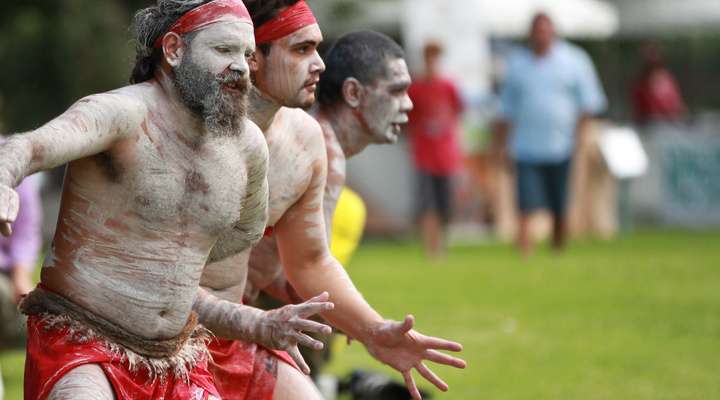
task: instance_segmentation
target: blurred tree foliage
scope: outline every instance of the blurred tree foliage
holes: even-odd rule
[[[29,130],[56,116],[78,99],[91,93],[106,91],[122,85],[127,81],[132,64],[134,51],[128,27],[134,11],[151,3],[146,0],[3,0],[3,11],[0,15],[0,109],[0,120],[4,123],[2,133]]]
[[[126,84],[134,59],[134,50],[129,29],[133,13],[138,9],[152,4],[155,0],[3,0],[3,11],[0,16],[0,133],[23,131],[31,129],[59,114],[75,101],[88,94],[106,91]],[[716,35],[686,35],[666,38],[616,38],[600,42],[589,41],[581,43],[589,50],[597,65],[611,98],[611,116],[620,119],[629,118],[628,90],[640,67],[638,49],[643,41],[649,39],[657,41],[665,52],[667,64],[677,77],[690,110],[720,109],[720,80],[716,79],[720,66],[720,38]],[[326,10],[326,0],[311,0],[316,11],[325,11],[328,31],[332,31],[332,21],[342,21],[340,25],[346,25],[361,14],[357,0],[339,0]],[[386,32],[395,36],[398,32]]]

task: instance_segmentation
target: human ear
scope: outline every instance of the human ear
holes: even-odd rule
[[[169,32],[163,37],[162,42],[162,46],[165,59],[168,64],[173,67],[177,67],[180,63],[185,50],[186,50],[186,44],[179,35],[173,32]]]
[[[343,83],[342,87],[342,91],[343,99],[347,105],[353,108],[358,108],[362,102],[362,98],[364,95],[364,87],[357,79],[353,78],[347,78]]]

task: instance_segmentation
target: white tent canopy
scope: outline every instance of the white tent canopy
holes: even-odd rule
[[[417,24],[419,29],[433,30],[439,27],[454,24],[467,24],[470,30],[479,30],[491,35],[506,37],[520,37],[526,34],[532,16],[539,11],[547,12],[555,22],[561,34],[571,37],[582,37],[605,38],[617,32],[619,27],[619,18],[615,5],[606,1],[598,0],[401,0],[379,0],[356,2],[349,0],[308,0],[320,19],[324,30],[333,33],[345,32],[360,29],[381,29],[396,26],[401,20],[403,25]],[[339,4],[347,4],[360,11],[349,19],[336,18],[331,15],[332,10]]]
[[[617,10],[614,5],[598,0],[505,0],[501,1],[485,0],[472,0],[480,3],[480,10],[479,21],[484,27],[487,32],[495,36],[517,37],[526,35],[532,18],[536,13],[542,11],[549,15],[554,22],[559,33],[567,37],[581,37],[606,38],[616,33],[619,28],[619,18]]]
[[[720,32],[720,0],[613,0],[620,11],[621,29],[620,33],[624,35],[644,35],[690,33],[701,31],[706,32]]]

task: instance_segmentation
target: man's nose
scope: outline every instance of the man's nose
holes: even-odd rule
[[[407,93],[403,97],[401,105],[401,110],[406,113],[411,111],[414,107],[414,105],[411,99]]]
[[[249,66],[247,62],[243,56],[242,60],[237,60],[232,63],[231,63],[229,67],[230,71],[238,73],[243,76],[247,75],[249,70]]]
[[[325,66],[324,62],[317,51],[315,51],[314,56],[314,60],[312,61],[311,68],[311,73],[320,73],[324,72],[326,67]]]

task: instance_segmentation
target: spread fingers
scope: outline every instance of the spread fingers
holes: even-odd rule
[[[427,380],[437,387],[439,389],[444,392],[448,390],[448,385],[441,379],[432,371],[427,367],[421,363],[416,368],[419,373]]]
[[[301,370],[304,374],[309,375],[311,370],[303,358],[297,346],[293,346],[287,350],[288,353],[293,360]]]
[[[302,333],[294,332],[292,336],[297,342],[299,344],[312,349],[317,350],[321,350],[325,347],[323,343],[307,335]]]
[[[466,362],[459,358],[444,354],[435,350],[427,350],[425,358],[428,360],[436,363],[450,366],[461,369],[466,367]]]
[[[332,333],[332,329],[330,326],[317,322],[311,320],[303,319],[299,319],[292,322],[294,329],[299,331],[319,333],[319,334],[328,335]]]

